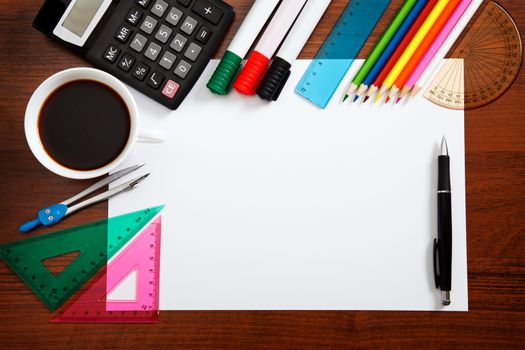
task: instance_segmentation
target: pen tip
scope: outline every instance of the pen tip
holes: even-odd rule
[[[448,145],[445,136],[443,135],[441,143],[441,155],[448,156],[449,154],[448,149]]]

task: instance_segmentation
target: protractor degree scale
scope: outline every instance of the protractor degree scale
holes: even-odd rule
[[[440,106],[452,109],[463,109],[468,110],[478,108],[492,103],[504,94],[510,87],[518,75],[522,60],[522,43],[520,34],[514,21],[508,13],[499,5],[490,0],[467,32],[463,36],[450,56],[457,59],[448,59],[425,94],[426,98]]]

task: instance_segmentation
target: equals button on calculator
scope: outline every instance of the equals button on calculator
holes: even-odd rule
[[[195,84],[218,47],[233,19],[234,11],[232,7],[221,0],[47,0],[39,12],[33,23],[36,28],[82,56],[97,67],[115,76],[129,85],[171,109],[175,109],[179,106]]]

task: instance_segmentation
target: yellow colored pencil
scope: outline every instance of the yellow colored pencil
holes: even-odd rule
[[[450,0],[440,0],[433,9],[406,49],[397,62],[392,70],[383,83],[378,95],[379,97],[391,88],[409,61],[412,56],[443,11]]]

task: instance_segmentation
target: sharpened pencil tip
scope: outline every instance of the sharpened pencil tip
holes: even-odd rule
[[[364,101],[363,99],[363,103],[366,103],[370,97],[371,96],[365,96]]]
[[[358,95],[357,94],[354,98],[353,103],[357,102],[359,100],[360,96]]]
[[[344,99],[343,97],[342,102],[344,102],[348,99],[349,95],[345,94]]]
[[[385,104],[386,104],[390,101],[391,97],[390,96],[386,96],[388,97],[385,99]]]
[[[374,101],[374,103],[376,103],[381,99],[382,95],[380,94],[378,94],[378,95]]]
[[[397,104],[401,101],[401,97],[398,97],[396,101],[396,105]]]

